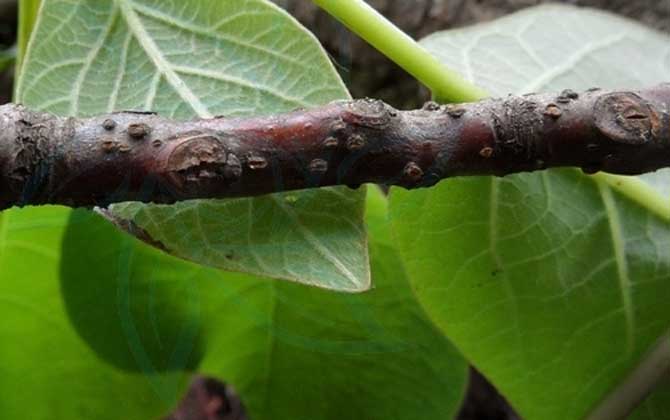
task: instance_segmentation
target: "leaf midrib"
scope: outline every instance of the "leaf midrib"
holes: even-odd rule
[[[310,67],[302,61],[262,46],[251,43],[239,38],[224,35],[215,31],[215,29],[209,28],[202,29],[199,26],[193,25],[156,10],[140,4],[133,3],[133,6],[136,11],[145,16],[175,27],[176,28],[194,33],[204,37],[214,39],[220,41],[227,42],[265,54],[273,58],[286,62],[304,69],[308,69]]]
[[[617,276],[625,319],[626,341],[626,355],[630,356],[633,352],[635,346],[634,337],[635,324],[634,305],[631,293],[632,284],[630,278],[625,248],[625,243],[621,226],[621,222],[611,189],[605,184],[598,182],[597,184],[600,195],[606,211],[609,229],[611,234],[611,240],[617,268]]]
[[[162,75],[183,100],[192,107],[195,113],[202,118],[211,118],[214,116],[193,92],[183,81],[172,68],[159,48],[143,26],[138,16],[129,0],[114,0],[115,4],[119,7],[128,27],[147,55],[151,60]]]
[[[283,201],[276,194],[272,196],[274,201],[281,210],[291,218],[303,238],[314,247],[314,249],[333,265],[336,270],[345,278],[347,279],[350,284],[351,289],[341,289],[344,290],[358,291],[362,288],[357,284],[356,277],[337,256],[332,253],[327,247],[323,245],[321,240],[313,235],[303,224],[292,209],[287,207]],[[368,288],[370,283],[370,273],[367,269],[367,277],[365,280],[364,289]]]

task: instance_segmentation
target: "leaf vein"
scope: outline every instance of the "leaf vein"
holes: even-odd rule
[[[179,77],[165,57],[163,53],[156,44],[144,27],[134,9],[130,0],[114,0],[119,7],[129,29],[138,41],[145,52],[166,80],[186,103],[189,104],[199,117],[204,118],[213,118],[206,105],[199,99],[185,82]]]

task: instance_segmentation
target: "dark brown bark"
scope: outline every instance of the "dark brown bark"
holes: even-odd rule
[[[219,118],[179,122],[151,114],[124,112],[83,119],[57,117],[11,104],[0,107],[0,209],[15,205],[51,203],[78,206],[104,205],[120,201],[171,202],[188,199],[252,196],[281,191],[337,185],[356,186],[367,182],[415,188],[431,186],[445,177],[485,174],[498,175],[563,166],[578,166],[587,172],[604,171],[621,174],[638,174],[670,166],[670,83],[637,92],[607,92],[595,89],[580,94],[567,90],[559,94],[530,95],[447,106],[428,103],[422,110],[398,111],[378,100],[339,101],[313,110],[300,110],[281,115],[243,119]]]

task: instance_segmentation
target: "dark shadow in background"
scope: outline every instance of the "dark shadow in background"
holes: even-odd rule
[[[136,240],[122,233],[108,221],[88,210],[73,210],[63,241],[61,265],[61,289],[68,316],[79,335],[102,359],[123,370],[144,373],[149,375],[173,371],[193,370],[201,359],[202,349],[199,331],[199,299],[197,287],[188,287],[188,279],[178,278],[160,279],[160,256],[157,251],[139,247]],[[180,284],[175,294],[175,287],[163,287],[162,281],[170,281]]]

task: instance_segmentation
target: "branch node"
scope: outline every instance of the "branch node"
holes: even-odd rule
[[[327,172],[328,168],[328,162],[322,159],[314,159],[309,163],[309,168],[310,172],[317,173],[323,173]]]
[[[410,161],[406,165],[403,171],[404,176],[408,180],[413,184],[418,183],[422,178],[424,174],[423,170],[419,166],[416,162]]]
[[[562,114],[562,110],[557,105],[552,103],[552,104],[547,105],[546,109],[545,107],[544,115],[548,116],[554,119],[556,119],[560,118]]]
[[[629,92],[616,92],[605,95],[598,99],[595,105],[594,116],[597,128],[608,138],[616,142],[633,145],[649,142],[655,137],[660,129],[660,118],[651,105],[636,94]]]
[[[267,167],[268,163],[267,159],[261,156],[253,155],[248,155],[246,161],[247,159],[247,164],[251,170],[259,170],[264,169]]]
[[[105,119],[102,124],[103,128],[107,131],[113,131],[117,124],[116,123],[113,119]]]
[[[351,151],[358,150],[364,147],[366,143],[365,139],[362,135],[358,134],[352,134],[348,139],[346,144],[347,148]]]
[[[129,136],[133,139],[137,140],[141,140],[150,133],[150,128],[147,124],[143,123],[133,123],[128,126],[127,132]]]

